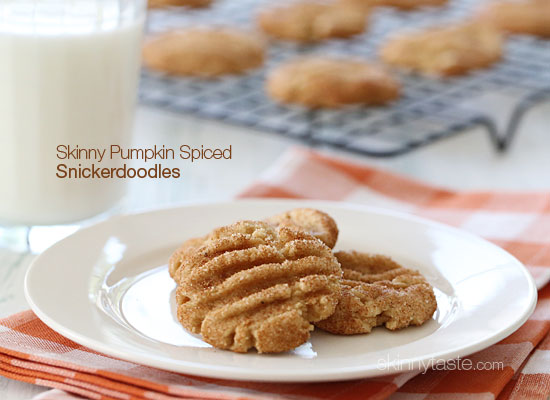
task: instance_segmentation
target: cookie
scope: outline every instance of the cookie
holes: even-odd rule
[[[397,8],[403,10],[413,10],[425,7],[431,7],[442,6],[448,3],[448,0],[339,0],[340,3],[347,4],[352,4],[369,9],[375,7],[390,7]]]
[[[335,221],[327,214],[319,210],[303,208],[298,208],[266,218],[265,221],[274,226],[284,226],[293,229],[303,230],[321,240],[326,245],[331,248],[335,246],[338,236],[338,229]],[[175,278],[176,271],[179,269],[183,262],[183,258],[188,253],[194,249],[201,246],[210,236],[206,236],[188,239],[171,255],[168,265],[169,272],[171,277]]]
[[[383,105],[397,98],[400,92],[400,85],[385,69],[379,66],[359,60],[312,56],[291,61],[281,65],[275,69],[269,74],[266,84],[266,91],[274,99],[282,103],[297,104],[312,108],[337,108],[347,105],[357,104],[370,105]]]
[[[437,304],[432,287],[420,273],[403,267],[387,257],[352,251],[348,252],[342,251],[335,254],[342,267],[343,273],[341,298],[334,313],[329,318],[315,323],[317,327],[332,333],[346,335],[365,333],[369,333],[373,327],[384,325],[389,330],[401,329],[411,325],[421,325],[430,319],[437,308]]]
[[[250,33],[236,29],[222,28],[191,28],[163,33],[147,41],[143,49],[143,62],[147,68],[168,74],[184,76],[194,76],[204,78],[212,78],[223,75],[232,74],[240,74],[250,69],[257,68],[263,64],[264,56],[264,44],[262,40]]]
[[[334,219],[324,212],[314,209],[302,208],[298,208],[267,218],[265,221],[276,226],[284,226],[293,229],[303,230],[317,238],[330,248],[335,246],[339,233],[338,228]]]
[[[313,42],[331,38],[345,38],[362,33],[367,27],[367,10],[352,4],[328,3],[312,1],[279,6],[261,11],[257,17],[258,26],[268,35],[274,38],[302,42]]]
[[[177,271],[181,266],[183,262],[183,257],[194,249],[201,246],[207,240],[208,236],[192,238],[185,241],[171,256],[168,263],[168,270],[170,275],[174,280]]]
[[[148,0],[147,4],[150,9],[158,8],[173,7],[181,7],[200,8],[207,7],[211,4],[213,0]]]
[[[431,6],[441,6],[446,4],[449,0],[372,0],[372,4],[376,6],[387,6],[401,9],[406,10],[411,10],[424,7]]]
[[[503,38],[500,32],[492,26],[479,23],[463,23],[449,26],[433,28],[414,33],[404,33],[391,38],[382,48],[380,52],[381,59],[388,64],[430,75],[446,76],[461,75],[465,74],[472,70],[487,67],[501,59],[503,51]]]
[[[480,20],[485,23],[491,24],[504,31],[513,34],[524,34],[537,36],[545,38],[550,37],[550,1],[546,0],[528,0],[524,1],[504,1],[491,3],[480,10],[479,15]]]
[[[176,271],[176,280],[179,284],[176,293],[178,319],[185,328],[194,333],[200,333],[205,341],[218,348],[241,352],[255,348],[261,353],[281,352],[293,349],[307,341],[314,326],[310,323],[327,318],[334,312],[340,293],[341,268],[338,262],[328,247],[318,239],[303,231],[256,221],[243,221],[214,230],[200,247],[195,248],[184,256],[181,267]]]

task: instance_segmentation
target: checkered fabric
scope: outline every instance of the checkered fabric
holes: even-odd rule
[[[297,400],[391,398],[400,399],[506,399],[523,398],[546,399],[550,391],[550,286],[545,286],[550,279],[550,193],[523,193],[457,192],[433,187],[376,169],[325,156],[311,151],[296,149],[285,155],[251,187],[243,193],[241,197],[278,197],[351,201],[406,211],[457,226],[483,236],[508,250],[528,266],[539,288],[539,300],[535,312],[521,328],[500,342],[467,358],[474,366],[497,362],[504,368],[436,371],[431,369],[425,373],[410,373],[379,378],[335,383],[279,384],[227,381],[194,377],[162,371],[107,357],[68,340],[48,328],[30,310],[0,321],[0,374],[11,378],[59,389],[66,392],[51,391],[41,395],[40,400],[69,399],[67,392],[94,399],[293,399]]]

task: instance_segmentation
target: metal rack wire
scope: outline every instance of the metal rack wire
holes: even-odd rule
[[[286,43],[273,43],[268,49],[268,59],[264,67],[244,76],[222,78],[211,81],[170,77],[143,70],[140,91],[140,101],[146,104],[257,128],[302,140],[314,145],[327,145],[366,155],[382,157],[398,155],[454,135],[468,128],[479,126],[484,128],[498,152],[506,150],[512,142],[522,118],[531,107],[541,102],[550,100],[550,41],[526,36],[513,36],[507,41],[504,60],[489,69],[476,71],[464,77],[442,79],[397,72],[403,85],[403,95],[398,101],[387,107],[352,107],[341,110],[308,110],[304,108],[278,105],[267,97],[263,88],[266,71],[285,60],[307,53],[361,56],[367,58],[374,58],[380,45],[387,36],[404,28],[422,27],[463,18],[480,4],[480,0],[450,0],[448,7],[428,8],[411,12],[382,8],[373,12],[369,32],[347,40],[333,40],[307,47]],[[214,7],[206,10],[164,10],[151,13],[148,23],[149,33],[200,23],[220,25],[252,26],[256,9],[273,0],[220,0]],[[505,124],[500,127],[495,114],[477,101],[488,93],[504,94],[513,99],[513,107]]]

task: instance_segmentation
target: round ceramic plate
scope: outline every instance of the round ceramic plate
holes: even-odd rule
[[[40,319],[53,329],[76,342],[111,356],[171,371],[210,377],[244,380],[279,381],[313,381],[340,380],[381,375],[425,367],[433,363],[467,355],[493,344],[516,330],[533,311],[536,300],[536,289],[530,276],[521,263],[508,253],[484,240],[453,228],[408,215],[343,203],[304,201],[256,200],[191,206],[116,217],[79,231],[49,248],[34,261],[26,276],[25,289],[28,302]],[[243,219],[259,219],[296,207],[315,207],[330,213],[337,222],[341,231],[336,249],[353,249],[389,255],[406,266],[420,270],[435,288],[438,307],[432,319],[423,325],[392,332],[380,327],[365,335],[337,336],[315,329],[309,342],[290,352],[275,355],[239,354],[214,348],[180,327],[175,315],[175,285],[168,275],[166,264],[171,253],[186,239],[207,233],[215,227]]]

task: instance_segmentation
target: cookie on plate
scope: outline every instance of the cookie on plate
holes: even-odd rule
[[[343,271],[341,298],[334,313],[329,318],[315,323],[317,327],[332,333],[346,335],[368,333],[375,327],[382,325],[391,330],[401,329],[411,325],[421,325],[431,318],[437,307],[437,303],[432,287],[420,273],[403,267],[387,257],[352,251],[341,251],[335,253]]]
[[[190,28],[167,32],[152,38],[145,43],[143,50],[143,58],[144,64],[147,68],[161,72],[174,75],[210,78],[231,74],[239,74],[262,65],[264,60],[264,42],[252,33],[230,28]]]
[[[168,263],[168,270],[171,277],[175,280],[176,273],[183,263],[183,259],[185,256],[196,248],[200,247],[208,238],[208,236],[203,236],[189,239],[184,242],[171,256]]]
[[[211,4],[213,0],[148,0],[147,4],[148,8],[152,9],[156,8],[175,7],[181,7],[200,8],[207,7]]]
[[[291,350],[307,341],[313,327],[312,323],[326,318],[333,313],[340,295],[340,281],[342,274],[339,264],[329,248],[322,241],[303,231],[256,221],[241,221],[234,224],[219,228],[210,233],[202,245],[186,253],[176,274],[178,285],[176,295],[178,319],[184,327],[194,333],[200,333],[205,341],[216,347],[237,352],[245,352],[254,347],[261,353],[271,353]]]
[[[285,5],[281,5],[261,11],[257,17],[258,26],[268,35],[277,39],[305,42],[313,42],[331,38],[345,38],[362,33],[367,27],[367,9],[356,6],[352,3],[329,3],[311,0]]]
[[[336,223],[332,217],[325,213],[319,210],[306,208],[298,208],[267,218],[265,221],[276,226],[284,226],[293,229],[303,230],[319,239],[331,249],[335,246],[339,232]]]
[[[503,31],[513,34],[525,34],[548,38],[550,35],[550,1],[546,0],[526,0],[524,1],[504,1],[491,3],[481,9],[479,13],[479,17],[483,22],[492,24]]]
[[[327,214],[319,210],[306,208],[297,208],[266,218],[264,221],[274,226],[284,226],[288,228],[302,230],[312,235],[320,240],[330,248],[335,246],[338,236],[338,228],[334,219]],[[200,237],[192,238],[185,241],[171,256],[168,265],[170,276],[175,279],[177,270],[181,267],[184,257],[190,252],[203,245],[205,241],[209,239],[209,235]]]
[[[403,33],[389,39],[381,49],[380,54],[383,61],[389,64],[429,75],[448,76],[465,74],[472,70],[487,67],[501,59],[503,51],[503,38],[500,32],[490,25],[474,22],[468,22],[442,27],[431,28],[423,31]]]
[[[266,91],[274,99],[282,103],[297,104],[312,108],[337,108],[347,105],[357,104],[368,105],[383,105],[399,97],[400,85],[383,67],[360,60],[314,56],[310,56],[290,61],[275,68],[269,75],[266,84]]]

